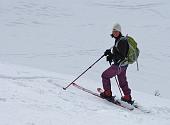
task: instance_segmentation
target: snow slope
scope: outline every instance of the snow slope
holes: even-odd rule
[[[136,66],[130,66],[128,76],[132,89],[152,94],[154,94],[154,91],[159,90],[162,96],[170,99],[170,94],[166,94],[169,89],[169,76],[170,72],[168,63],[170,61],[169,50],[170,49],[168,36],[170,32],[170,11],[169,7],[170,3],[169,0],[149,0],[145,1],[141,0],[118,0],[80,0],[35,0],[1,0],[0,9],[0,32],[1,36],[0,39],[1,44],[0,49],[0,58],[1,62],[9,62],[13,64],[18,64],[66,74],[71,74],[77,76],[102,55],[104,51],[112,46],[114,40],[110,38],[113,23],[118,22],[122,25],[123,34],[128,34],[134,37],[138,42],[141,52],[139,62],[140,72],[136,72]],[[103,58],[90,72],[83,76],[87,79],[92,79],[101,84],[100,74],[108,67],[108,62],[107,64]]]
[[[54,125],[59,124],[64,125],[68,125],[72,124],[77,125],[89,125],[106,124],[110,125],[114,124],[125,125],[131,125],[135,124],[146,125],[151,124],[160,125],[168,125],[170,121],[170,101],[156,97],[146,94],[135,92],[135,97],[140,103],[152,112],[148,114],[137,110],[131,111],[121,108],[112,104],[101,99],[83,92],[73,87],[71,87],[66,91],[61,88],[64,86],[66,81],[69,81],[73,78],[70,76],[34,69],[14,65],[0,64],[0,69],[4,71],[4,72],[0,74],[0,124],[3,125]],[[84,83],[89,82],[87,79]]]
[[[170,121],[170,107],[169,80],[170,68],[169,64],[170,58],[169,52],[170,48],[168,36],[170,32],[170,8],[170,0],[149,0],[145,1],[141,0],[118,0],[68,0],[1,0],[0,9],[0,72],[0,125],[30,125],[79,124],[96,124],[101,123],[129,125],[136,124],[146,125],[149,124],[158,124],[169,125]],[[133,36],[138,42],[139,47],[141,51],[139,61],[140,72],[136,72],[136,65],[129,66],[128,73],[129,84],[132,89],[132,95],[138,102],[151,110],[151,114],[145,114],[138,111],[130,112],[121,108],[116,107],[111,104],[71,87],[67,91],[63,91],[62,87],[66,85],[81,73],[100,57],[106,49],[113,45],[113,41],[110,37],[112,26],[114,22],[119,22],[122,26],[123,33]],[[103,58],[87,73],[77,81],[77,83],[95,92],[97,87],[101,86],[101,81],[100,74],[108,67],[108,63]],[[113,92],[118,95],[118,90],[113,79],[112,83]],[[158,98],[154,96],[156,90],[161,94]],[[19,66],[17,65],[23,65],[28,67]]]

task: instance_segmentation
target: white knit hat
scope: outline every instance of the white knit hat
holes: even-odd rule
[[[117,31],[121,32],[121,28],[120,24],[116,23],[115,25],[114,23],[113,30],[113,31]]]

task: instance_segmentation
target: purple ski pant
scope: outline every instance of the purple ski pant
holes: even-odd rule
[[[120,86],[124,94],[125,95],[129,95],[131,94],[131,90],[128,86],[127,78],[126,77],[126,73],[127,67],[119,67],[116,65],[112,64],[110,67],[103,72],[101,78],[102,76],[102,81],[104,90],[111,90],[111,83],[110,79],[115,76],[117,75],[117,76],[119,83]]]

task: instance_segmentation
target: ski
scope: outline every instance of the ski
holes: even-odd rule
[[[123,101],[120,100],[122,99],[120,99],[115,96],[113,96],[112,99],[108,99],[110,100],[105,99],[105,100],[106,100],[116,105],[124,108],[129,110],[133,110],[136,109],[144,113],[150,113],[151,111],[140,105],[134,101],[134,103],[132,105],[127,103]],[[98,93],[94,92],[79,85],[75,83],[72,83],[73,86],[79,89],[92,95],[100,98],[103,99],[105,98],[103,98],[100,96],[100,92],[104,91],[100,88],[97,88]]]
[[[105,100],[110,102],[116,105],[129,110],[132,111],[130,110],[134,110],[134,106],[131,105],[125,102],[121,101],[121,100],[116,98],[116,96],[114,96],[110,99],[106,99]],[[100,98],[103,99],[105,98],[103,98],[101,97],[100,94],[94,92],[79,85],[75,83],[72,83],[73,86],[83,91],[95,96]],[[101,91],[96,90],[100,93]]]
[[[83,91],[93,95],[101,98],[99,94],[92,91],[81,86],[75,83],[72,83],[73,86]]]
[[[112,98],[107,98],[109,99],[103,98],[104,99],[117,105],[127,109],[130,110],[134,110],[134,106],[132,106],[132,105],[125,102],[115,96],[112,96]],[[104,93],[103,89],[99,88],[97,88],[97,90],[99,93],[100,95],[103,91]],[[102,97],[101,96],[101,98],[102,98]]]
[[[125,108],[129,108],[129,109],[133,110],[134,108],[139,110],[144,113],[150,113],[150,111],[144,107],[138,104],[137,102],[133,101],[133,104],[130,104],[121,100],[122,99],[117,99],[115,95],[114,98],[114,100],[110,99],[112,100],[109,99],[108,101],[115,101],[112,103],[116,102],[117,104],[117,101],[119,105]],[[97,91],[100,93],[104,92],[103,91],[103,89],[101,88],[97,88]]]
[[[140,105],[136,102],[135,101],[132,105],[137,109],[144,113],[151,113],[151,111],[145,107],[144,107]]]

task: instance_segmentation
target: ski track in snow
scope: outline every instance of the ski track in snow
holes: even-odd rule
[[[15,19],[14,17],[11,21],[7,21],[6,24],[7,26],[12,27],[19,25],[50,25],[44,20],[53,19],[60,19],[62,17],[69,17],[72,15],[64,11],[66,10],[61,9],[55,5],[48,4],[47,1],[45,4],[43,3],[24,1],[16,2],[15,6],[9,7],[10,8],[3,10],[12,15],[15,15]],[[42,17],[39,19],[33,17],[35,17]]]

